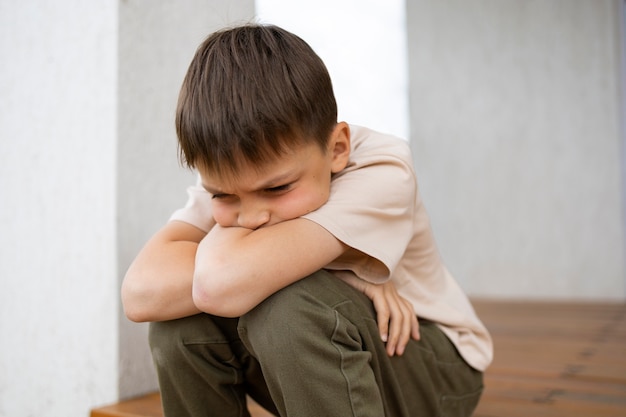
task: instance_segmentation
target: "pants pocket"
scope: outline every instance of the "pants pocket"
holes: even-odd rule
[[[463,395],[442,395],[440,407],[442,417],[466,417],[471,416],[477,405],[482,394],[483,388],[481,388],[473,392]]]

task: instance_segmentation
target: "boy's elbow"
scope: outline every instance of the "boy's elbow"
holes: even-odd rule
[[[139,323],[151,321],[146,311],[141,309],[130,307],[124,304],[124,313],[127,318],[131,321]]]
[[[198,309],[204,312],[215,316],[232,318],[239,317],[246,313],[251,309],[241,303],[241,298],[229,293],[228,289],[202,279],[196,275],[193,282],[192,293],[193,302]]]
[[[126,317],[131,321],[139,323],[151,321],[149,316],[146,310],[133,305],[128,303],[123,303],[123,310]]]
[[[147,289],[143,288],[135,283],[125,280],[122,285],[121,297],[123,310],[126,317],[133,322],[145,322],[152,321],[152,311],[147,304],[145,300],[149,300],[151,296],[147,294]]]

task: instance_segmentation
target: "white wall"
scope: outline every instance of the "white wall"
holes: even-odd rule
[[[471,295],[514,298],[626,299],[625,295],[622,154],[623,139],[620,89],[623,34],[621,30],[621,0],[549,1],[417,0],[408,2],[408,26],[411,97],[411,138],[420,183],[445,260]]]
[[[120,279],[138,248],[166,219],[171,210],[185,202],[184,188],[192,176],[177,165],[173,118],[176,96],[185,70],[197,45],[211,30],[236,20],[252,18],[254,2],[245,0],[227,2],[194,0],[153,2],[148,0],[102,1],[12,2],[0,0],[0,154],[0,281],[0,417],[37,416],[58,417],[87,416],[91,408],[156,387],[143,326],[129,323],[121,314],[119,295]]]
[[[68,0],[54,2],[35,0],[26,2],[0,2],[0,164],[0,335],[0,417],[32,416],[86,416],[90,406],[114,399],[117,392],[117,333],[118,287],[116,277],[115,176],[116,163],[117,7],[116,2]]]

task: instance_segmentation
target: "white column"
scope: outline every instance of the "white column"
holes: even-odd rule
[[[116,399],[117,393],[118,321],[118,296],[116,252],[116,217],[117,29],[117,3],[109,1],[62,0],[54,2],[35,0],[26,2],[1,1],[0,6],[0,209],[0,335],[0,416],[86,416],[90,406]]]
[[[170,211],[185,202],[184,188],[193,176],[178,166],[173,121],[177,90],[196,46],[210,31],[236,20],[247,20],[253,16],[253,1],[243,0],[229,2],[192,0],[151,2],[135,0],[86,2],[77,0],[13,2],[0,0],[0,167],[0,279],[0,416],[87,416],[91,408],[156,388],[143,325],[130,324],[121,314],[119,287],[124,271],[145,240],[166,220]]]

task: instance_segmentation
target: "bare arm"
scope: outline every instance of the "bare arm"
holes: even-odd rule
[[[210,314],[228,317],[235,317],[243,315],[275,292],[300,279],[320,269],[338,257],[346,250],[345,246],[324,228],[309,220],[298,218],[264,228],[252,230],[236,227],[223,228],[216,225],[199,245],[193,284],[193,300],[198,308]]]
[[[219,316],[236,317],[243,315],[275,292],[320,269],[343,254],[347,247],[325,229],[314,222],[300,218],[257,230],[235,227],[223,228],[216,225],[198,246],[193,286],[193,299],[197,307],[202,311]],[[377,311],[377,319],[383,341],[387,342],[387,351],[390,356],[403,354],[409,338],[419,340],[419,328],[417,319],[409,302],[398,294],[392,281],[379,285],[368,283],[355,276],[349,279],[343,278],[347,283],[365,294],[372,300]]]
[[[198,245],[206,233],[191,225],[183,222],[174,221],[168,223],[153,236],[145,245],[129,268],[122,284],[122,302],[126,316],[131,320],[139,322],[168,320],[196,314],[200,312],[194,304],[191,296],[195,257]]]

